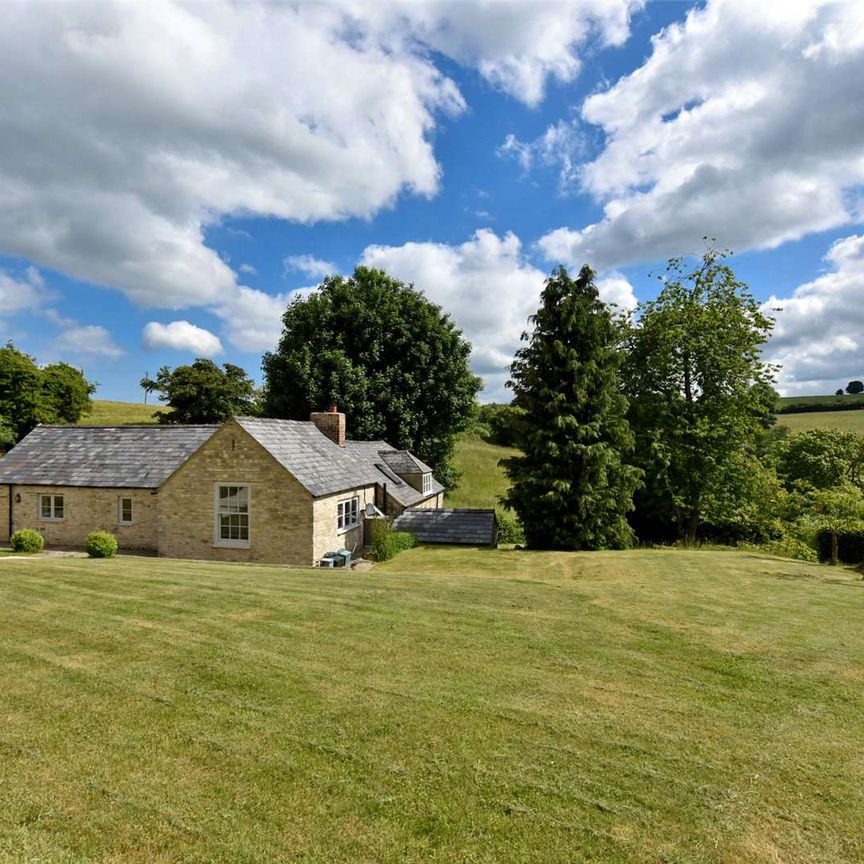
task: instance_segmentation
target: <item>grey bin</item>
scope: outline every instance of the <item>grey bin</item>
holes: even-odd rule
[[[319,566],[329,568],[340,568],[349,566],[352,558],[352,552],[344,548],[331,552],[327,552],[319,562]]]

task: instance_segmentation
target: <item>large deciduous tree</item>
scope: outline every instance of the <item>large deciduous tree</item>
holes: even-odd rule
[[[767,407],[775,369],[762,361],[761,348],[772,330],[773,320],[762,311],[758,302],[725,262],[728,253],[709,248],[695,268],[682,258],[670,259],[658,297],[640,305],[629,336],[629,349],[625,375],[631,402],[630,421],[636,436],[636,463],[645,471],[645,487],[636,497],[635,525],[640,533],[676,532],[690,543],[696,540],[708,506],[724,499],[721,488],[726,473],[751,458],[765,427],[770,424]]]
[[[65,363],[52,363],[40,369],[33,358],[18,349],[10,342],[0,350],[0,451],[13,444],[39,424],[74,423],[91,410],[91,396],[95,391],[95,384],[87,380],[79,370]]]
[[[537,548],[572,549],[611,549],[627,547],[632,536],[627,519],[641,472],[625,462],[634,442],[626,417],[627,400],[622,391],[619,373],[622,357],[619,349],[620,329],[609,308],[600,301],[591,268],[584,266],[574,281],[563,267],[555,270],[544,286],[539,310],[531,317],[532,331],[523,335],[526,344],[518,351],[511,369],[511,386],[515,395],[514,404],[522,410],[516,442],[525,455],[506,460],[504,465],[511,484],[504,503],[518,513],[529,546]]]
[[[264,405],[266,415],[299,420],[334,403],[348,415],[349,433],[359,440],[385,439],[396,447],[410,450],[433,467],[436,477],[448,488],[454,487],[458,475],[451,463],[456,433],[465,428],[472,416],[475,397],[483,382],[469,371],[468,361],[471,347],[447,315],[412,286],[403,284],[380,270],[358,267],[351,277],[330,276],[307,298],[293,302],[283,315],[283,333],[276,351],[264,355],[265,390]]]
[[[139,384],[148,392],[156,392],[161,400],[167,404],[171,411],[156,412],[154,416],[163,424],[191,424],[220,423],[232,416],[256,413],[254,384],[242,368],[226,362],[221,369],[211,359],[197,358],[192,364],[179,366],[172,370],[166,366],[161,367],[154,380],[145,376]]]

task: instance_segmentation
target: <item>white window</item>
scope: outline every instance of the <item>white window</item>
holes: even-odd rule
[[[118,523],[123,524],[133,524],[133,499],[130,497],[120,497],[118,500]]]
[[[359,523],[359,497],[353,498],[338,502],[337,509],[337,530],[341,532],[356,527]]]
[[[215,531],[214,544],[220,546],[246,548],[250,547],[250,489],[249,485],[231,484],[217,484],[215,496]]]
[[[62,521],[65,517],[64,495],[39,495],[39,516],[42,521]]]
[[[424,473],[422,476],[422,490],[423,494],[431,493],[432,483],[432,477],[431,473]]]

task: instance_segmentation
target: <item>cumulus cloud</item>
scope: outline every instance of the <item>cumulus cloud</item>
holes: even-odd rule
[[[140,305],[175,309],[221,303],[227,295],[245,303],[232,268],[206,245],[206,230],[226,214],[252,214],[308,222],[370,216],[393,203],[401,193],[434,196],[441,175],[430,140],[439,117],[466,107],[456,85],[434,65],[439,55],[474,66],[493,84],[531,104],[539,100],[548,77],[567,82],[579,71],[578,49],[588,41],[619,45],[626,37],[633,2],[541,3],[452,3],[435,0],[414,3],[192,4],[160,0],[141,4],[82,2],[33,6],[0,3],[0,198],[0,250],[93,283],[118,288]]]
[[[17,278],[6,272],[0,271],[0,308],[4,315],[12,315],[25,311],[35,311],[42,307],[50,298],[50,294],[46,291],[43,277],[35,267],[28,267],[22,277]]]
[[[549,77],[565,84],[575,79],[581,68],[579,49],[587,42],[595,40],[602,46],[620,45],[628,38],[630,15],[645,4],[640,0],[583,0],[577,3],[562,3],[555,0],[499,0],[495,2],[453,2],[449,0],[414,0],[410,3],[353,3],[350,9],[389,44],[417,41],[463,65],[476,67],[484,78],[496,87],[529,105],[541,102]]]
[[[52,351],[81,355],[100,356],[110,358],[115,358],[125,355],[124,350],[115,343],[110,333],[105,327],[98,325],[82,325],[75,322],[69,322],[68,327],[52,342]]]
[[[320,259],[308,254],[287,256],[283,261],[283,267],[286,274],[290,272],[300,272],[311,277],[323,277],[329,274],[333,274],[337,272],[337,268],[334,263]]]
[[[596,284],[601,300],[606,303],[618,307],[618,311],[629,311],[634,310],[638,302],[632,285],[626,277],[614,271],[604,278],[597,280]]]
[[[220,339],[214,334],[208,330],[195,325],[185,320],[179,320],[164,324],[153,321],[146,324],[142,332],[142,342],[145,349],[152,350],[163,348],[188,352],[201,357],[212,357],[222,352],[222,345]]]
[[[600,270],[695,251],[705,233],[738,250],[772,248],[808,233],[838,227],[863,218],[862,202],[855,192],[864,181],[864,115],[859,84],[864,78],[864,5],[853,3],[776,4],[711,2],[654,37],[652,54],[641,67],[583,103],[582,118],[605,132],[605,145],[597,158],[579,168],[580,187],[604,205],[603,220],[580,229],[561,228],[546,235],[539,244],[549,259],[576,264],[586,260]]]
[[[775,330],[766,350],[767,359],[783,365],[778,382],[783,392],[794,393],[833,392],[851,379],[864,377],[864,268],[864,235],[853,235],[834,242],[825,257],[829,272],[800,286],[788,297],[772,296],[764,305],[765,311],[776,318]]]

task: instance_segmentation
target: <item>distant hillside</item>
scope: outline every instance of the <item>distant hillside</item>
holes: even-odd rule
[[[800,413],[782,413],[778,415],[778,424],[795,431],[818,428],[828,428],[856,432],[864,435],[864,410],[847,410],[843,411],[810,412]]]
[[[842,396],[833,395],[813,396],[781,397],[776,405],[778,414],[813,412],[864,410],[864,394],[852,395],[846,394]]]
[[[159,405],[100,400],[93,400],[93,409],[91,413],[80,420],[78,425],[125,425],[155,423],[154,412],[169,410]]]

